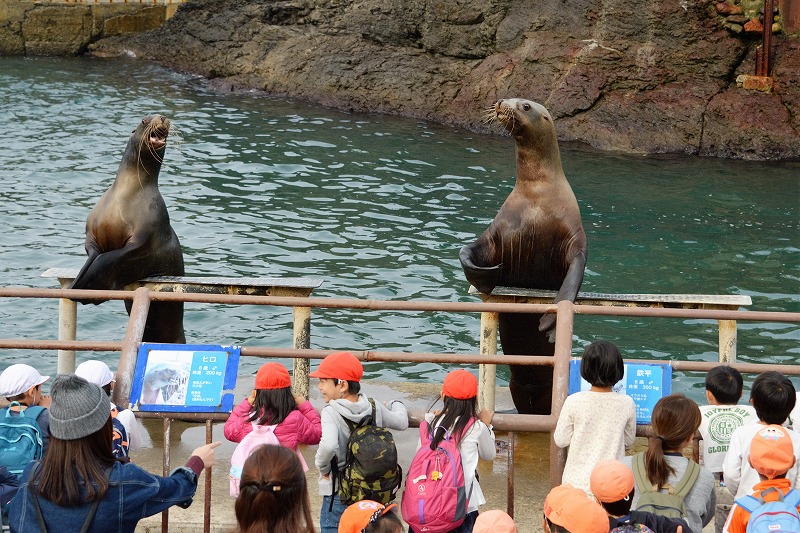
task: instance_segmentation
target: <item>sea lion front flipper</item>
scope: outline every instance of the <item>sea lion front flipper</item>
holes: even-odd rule
[[[459,258],[467,280],[480,292],[486,294],[490,294],[497,284],[500,278],[502,267],[502,263],[497,265],[489,266],[479,266],[475,264],[474,257],[474,247],[479,241],[462,247],[459,254]]]
[[[586,261],[586,251],[585,246],[573,259],[570,263],[567,273],[555,298],[553,303],[557,303],[563,300],[575,301],[583,279]],[[554,313],[546,313],[541,318],[539,324],[539,331],[547,333],[549,342],[554,344],[555,340],[556,321],[557,315]]]

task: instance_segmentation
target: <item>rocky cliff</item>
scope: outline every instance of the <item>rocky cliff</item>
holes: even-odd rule
[[[249,87],[345,109],[404,115],[483,130],[482,112],[498,98],[521,96],[543,103],[554,114],[560,139],[582,141],[598,148],[635,153],[672,152],[747,159],[800,159],[800,38],[780,29],[780,12],[777,17],[771,91],[765,93],[736,86],[739,74],[753,74],[755,50],[762,37],[742,30],[725,10],[706,0],[295,0],[189,0],[159,29],[141,34],[105,38],[90,48],[98,56],[132,51],[136,56],[219,80],[220,87]],[[722,2],[735,7],[740,0]]]

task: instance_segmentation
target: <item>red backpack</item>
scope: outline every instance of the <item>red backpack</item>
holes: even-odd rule
[[[412,460],[406,478],[401,505],[402,518],[417,532],[442,533],[459,527],[465,519],[472,487],[466,492],[461,456],[458,445],[449,430],[440,427],[436,430],[446,432],[445,437],[433,451],[430,446],[432,438],[429,432],[427,422],[422,421],[419,427],[421,446]],[[463,433],[475,422],[472,418]]]

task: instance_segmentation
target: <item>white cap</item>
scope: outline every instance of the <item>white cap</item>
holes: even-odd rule
[[[102,388],[104,386],[115,380],[115,376],[106,364],[98,360],[89,360],[81,363],[76,369],[75,374],[89,382],[94,384]]]
[[[0,395],[6,397],[12,397],[24,393],[30,389],[47,381],[51,376],[41,376],[39,372],[34,368],[25,364],[14,364],[5,369],[0,376]]]

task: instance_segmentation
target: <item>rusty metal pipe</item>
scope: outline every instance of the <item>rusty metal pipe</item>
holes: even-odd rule
[[[116,382],[113,394],[113,402],[123,410],[129,407],[132,382],[138,355],[138,349],[142,339],[150,306],[149,290],[142,287],[135,290],[126,333],[122,345],[121,355],[116,374]]]

